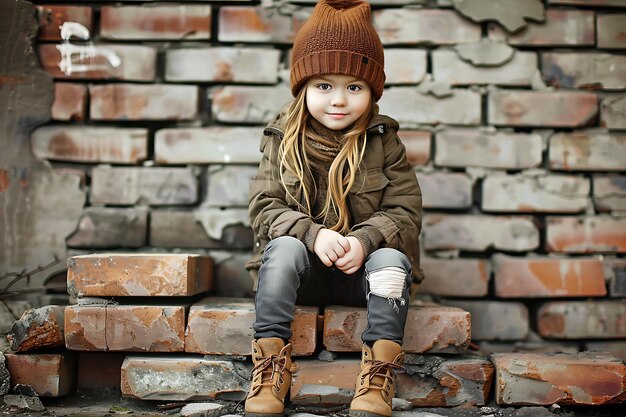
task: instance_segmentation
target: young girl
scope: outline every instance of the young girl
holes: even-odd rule
[[[366,1],[321,0],[296,37],[292,52],[291,87],[295,100],[265,129],[261,144],[263,156],[258,174],[251,184],[249,214],[255,237],[255,256],[246,266],[254,272],[258,271],[256,306],[255,339],[252,343],[254,368],[245,410],[248,416],[283,416],[284,400],[291,384],[291,329],[295,305],[343,305],[368,308],[368,324],[363,334],[362,361],[350,413],[355,416],[391,416],[391,402],[394,395],[394,369],[400,368],[403,360],[401,348],[412,280],[420,281],[418,238],[421,226],[421,192],[414,172],[407,162],[404,147],[397,136],[398,122],[378,113],[376,103],[382,94],[385,80],[383,47],[370,21],[370,7]]]

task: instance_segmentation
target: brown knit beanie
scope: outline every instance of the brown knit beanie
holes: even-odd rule
[[[321,0],[317,4],[310,18],[303,26],[296,36],[292,51],[291,84],[292,95],[296,96],[301,87],[313,76],[327,74],[342,74],[356,76],[366,81],[371,88],[376,101],[381,97],[385,81],[384,64],[384,54],[382,44],[371,22],[371,12],[369,4],[362,0]]]

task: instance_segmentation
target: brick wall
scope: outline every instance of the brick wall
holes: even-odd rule
[[[381,111],[399,119],[403,139],[424,193],[423,265],[427,278],[419,292],[442,303],[460,307],[472,312],[472,338],[486,350],[552,349],[604,348],[626,358],[626,257],[626,22],[626,0],[546,0],[538,12],[529,0],[496,21],[445,0],[425,1],[373,1],[373,21],[386,48],[387,87],[380,103]],[[36,47],[41,64],[56,80],[51,123],[32,132],[31,142],[34,155],[59,170],[80,173],[89,195],[76,231],[66,242],[76,253],[107,250],[140,251],[180,251],[212,254],[216,262],[216,295],[250,296],[252,284],[242,267],[252,243],[246,210],[248,181],[255,173],[262,127],[291,96],[287,84],[290,43],[315,2],[241,1],[135,2],[37,2],[41,24]],[[61,40],[59,26],[65,22],[78,22],[88,30],[90,42],[74,37],[68,43]],[[73,51],[70,62],[61,55]]]

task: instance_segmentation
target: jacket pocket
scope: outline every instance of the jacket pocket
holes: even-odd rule
[[[389,184],[389,180],[384,174],[381,169],[374,169],[358,173],[353,186],[350,191],[350,201],[355,223],[358,223],[367,219],[374,213],[379,211],[383,196],[385,187]]]
[[[300,189],[300,181],[297,177],[287,171],[283,176],[284,184],[286,192],[285,193],[285,198],[287,205],[293,208],[298,208],[302,198],[302,193]]]

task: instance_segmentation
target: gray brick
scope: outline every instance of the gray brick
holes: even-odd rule
[[[622,171],[626,165],[626,134],[617,133],[586,131],[577,131],[570,133],[557,133],[550,136],[549,149],[549,169],[572,171]]]
[[[147,209],[142,207],[124,208],[109,208],[92,206],[85,207],[79,220],[77,229],[66,241],[68,247],[77,248],[115,248],[119,247],[132,248],[138,248],[144,246],[147,242]]]
[[[605,95],[602,99],[600,113],[600,126],[610,129],[626,129],[626,117],[624,116],[626,113],[626,94],[620,93],[616,94]]]
[[[444,300],[443,304],[469,311],[471,316],[472,332],[472,340],[523,340],[527,337],[529,329],[529,324],[528,309],[524,304],[517,302],[485,301],[478,301]]]
[[[416,175],[422,192],[424,208],[441,208],[460,209],[469,208],[472,204],[472,181],[465,173],[441,172],[417,172]]]
[[[624,36],[624,25],[626,21],[626,14],[597,14],[597,47],[604,49],[626,49],[626,39]]]
[[[613,212],[617,214],[626,211],[626,175],[593,175],[593,199],[597,212]]]
[[[280,108],[282,106],[293,100],[293,97],[290,90],[286,85],[281,85],[273,87],[239,86],[228,86],[215,89],[210,92],[210,97],[212,101],[212,114],[213,120],[220,122],[231,122],[264,124],[272,120]]]
[[[129,168],[107,167],[95,167],[92,172],[92,181],[90,198],[91,204],[114,204],[121,205],[146,204],[152,205],[193,204],[198,201],[197,179],[190,168],[149,168],[137,167]]]
[[[540,307],[537,313],[537,325],[540,335],[547,338],[564,339],[621,339],[626,338],[626,322],[624,318],[626,314],[626,304],[621,300],[587,300],[580,301],[547,302]]]
[[[448,128],[437,133],[435,138],[437,150],[434,163],[439,166],[454,167],[465,167],[472,166],[477,167],[514,169],[538,167],[542,161],[543,142],[541,136],[537,134],[514,133],[503,131],[491,132],[469,129],[454,129]]]
[[[552,85],[562,88],[590,88],[608,90],[618,90],[626,88],[626,56],[621,55],[592,52],[588,53],[577,53],[569,52],[565,53],[555,52],[542,53],[542,70],[543,78],[548,85]]]
[[[207,172],[207,195],[203,205],[214,207],[247,207],[248,205],[250,182],[256,175],[258,171],[258,167],[254,166],[232,165],[234,166],[220,165],[211,165]]]

